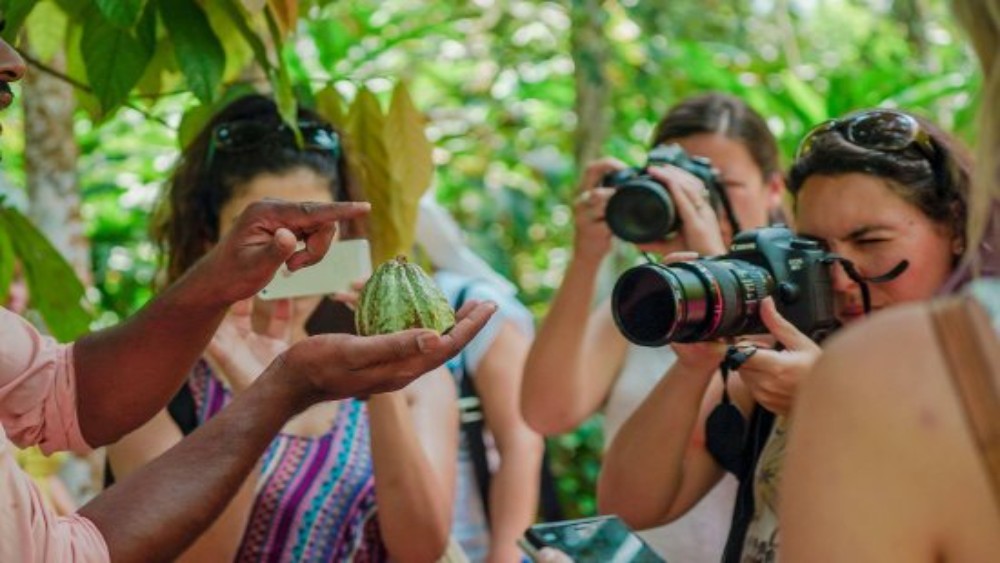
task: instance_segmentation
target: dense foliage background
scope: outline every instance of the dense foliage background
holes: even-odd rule
[[[78,219],[82,225],[96,326],[114,323],[149,299],[158,256],[147,238],[148,221],[161,183],[177,155],[179,133],[192,130],[233,88],[274,87],[308,105],[319,89],[331,85],[348,101],[363,85],[384,99],[398,81],[406,81],[417,107],[427,113],[427,133],[435,145],[436,196],[464,225],[472,245],[498,270],[517,283],[522,298],[541,319],[567,265],[572,238],[569,202],[583,161],[602,153],[639,163],[653,125],[670,105],[690,94],[712,89],[737,93],[767,116],[787,159],[804,131],[822,120],[862,106],[896,105],[919,112],[971,140],[979,79],[963,39],[958,36],[944,0],[705,0],[697,2],[565,0],[558,2],[491,0],[446,3],[410,0],[262,1],[128,0],[43,0],[8,4],[7,19],[29,13],[18,43],[32,54],[31,73],[56,74],[75,84],[70,140],[79,146],[72,168],[79,183]],[[594,511],[593,488],[602,437],[595,421],[554,440],[555,465],[570,515]],[[37,202],[23,154],[31,119],[17,106],[4,116],[2,194],[34,216],[46,212]],[[189,16],[204,24],[180,31],[170,21]],[[42,228],[54,241],[62,224]],[[138,56],[121,57],[126,48],[138,49]]]

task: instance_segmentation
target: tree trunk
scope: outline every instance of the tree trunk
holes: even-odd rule
[[[574,155],[577,167],[580,171],[586,163],[600,156],[610,125],[609,105],[610,91],[607,73],[609,47],[604,30],[607,15],[599,0],[574,0],[571,9],[572,18],[571,47],[575,68],[574,73],[576,89],[575,112],[578,119],[574,136]]]
[[[89,245],[85,237],[81,216],[81,200],[77,170],[78,149],[73,130],[73,115],[75,104],[72,86],[59,79],[37,69],[32,69],[26,74],[23,85],[25,136],[25,167],[30,204],[29,214],[38,227],[70,263],[86,285],[90,282],[90,268]],[[59,71],[65,67],[63,55],[59,54],[48,64]]]
[[[927,8],[921,0],[896,0],[892,3],[891,11],[895,19],[905,26],[907,39],[916,52],[923,66],[928,68],[930,53],[930,42],[927,36],[926,25],[927,15]]]

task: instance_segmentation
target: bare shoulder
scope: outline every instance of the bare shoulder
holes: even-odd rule
[[[801,390],[797,408],[799,412],[842,412],[846,409],[859,412],[862,417],[872,423],[881,423],[916,405],[936,411],[950,407],[957,413],[957,403],[953,400],[939,400],[953,393],[946,375],[944,360],[938,350],[928,310],[925,306],[907,305],[885,311],[855,326],[848,327],[825,343],[823,354]]]
[[[825,561],[899,561],[986,560],[1000,548],[1000,513],[995,505],[980,454],[970,434],[926,305],[897,306],[837,335],[825,346],[824,354],[801,391],[795,408],[786,469],[786,485],[781,514],[787,560],[796,561],[809,554],[815,559],[815,546],[823,546],[829,554]]]
[[[829,384],[845,384],[870,376],[873,370],[881,370],[879,380],[885,384],[904,374],[917,365],[926,365],[927,355],[940,358],[935,343],[935,337],[926,306],[918,304],[900,306],[881,312],[866,321],[847,328],[832,337],[824,347],[824,352],[816,368],[816,373],[838,373],[838,378]]]

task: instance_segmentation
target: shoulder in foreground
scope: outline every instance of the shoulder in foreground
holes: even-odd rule
[[[884,377],[890,377],[894,374],[904,375],[906,371],[926,364],[927,358],[939,356],[927,303],[915,303],[898,306],[878,313],[868,319],[846,328],[832,337],[824,346],[824,352],[816,368],[816,373],[837,374],[838,378],[853,380],[870,377],[877,374]]]
[[[900,306],[880,313],[856,325],[847,328],[829,340],[818,363],[803,385],[796,407],[803,411],[832,409],[831,415],[838,417],[850,411],[870,420],[885,420],[926,408],[937,411],[952,401],[939,401],[941,397],[954,394],[947,373],[946,363],[939,350],[928,307],[925,303]]]

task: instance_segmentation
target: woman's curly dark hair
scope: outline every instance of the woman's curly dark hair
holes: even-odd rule
[[[182,152],[178,163],[168,182],[153,222],[152,235],[161,252],[167,283],[175,281],[209,250],[220,238],[220,211],[249,182],[261,174],[282,174],[298,168],[306,168],[329,180],[330,193],[335,201],[359,201],[363,199],[357,187],[351,180],[344,155],[344,140],[341,134],[341,154],[334,158],[328,151],[302,150],[290,143],[265,143],[242,151],[224,151],[211,149],[213,132],[219,125],[250,120],[280,128],[282,121],[274,101],[262,95],[252,94],[238,99],[224,107]],[[362,220],[341,226],[341,236],[347,238],[362,236],[365,230]],[[330,125],[312,110],[299,109],[299,121]]]

